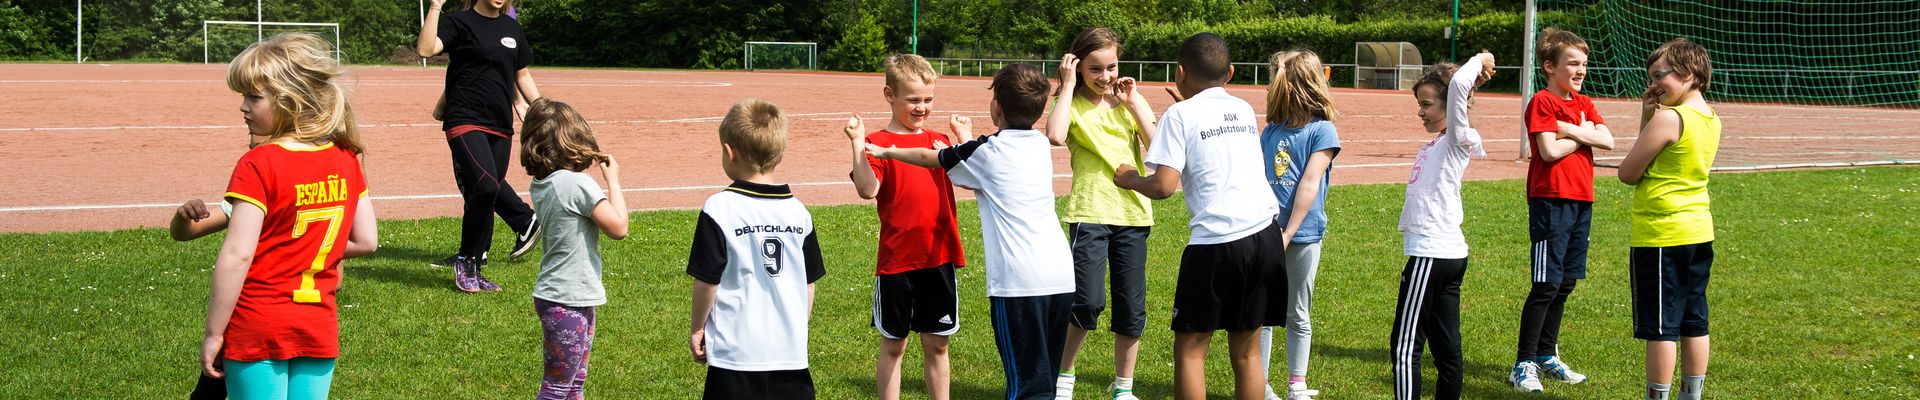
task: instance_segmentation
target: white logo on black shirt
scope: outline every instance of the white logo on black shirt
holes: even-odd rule
[[[505,47],[511,49],[517,48],[517,43],[515,39],[511,37],[502,37],[500,43]]]

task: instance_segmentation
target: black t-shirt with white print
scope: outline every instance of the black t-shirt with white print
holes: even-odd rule
[[[438,27],[438,37],[450,59],[447,71],[444,95],[446,100],[442,131],[461,125],[479,125],[506,135],[513,134],[513,114],[512,107],[518,71],[528,66],[532,59],[531,47],[516,19],[503,14],[495,18],[487,18],[472,9],[443,16]]]
[[[807,368],[807,338],[810,309],[807,287],[826,273],[810,212],[792,194],[788,186],[737,181],[723,191],[710,196],[704,204],[694,232],[686,273],[699,281],[717,286],[713,307],[705,324],[710,365],[733,371],[781,371]]]

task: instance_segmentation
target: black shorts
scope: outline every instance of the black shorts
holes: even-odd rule
[[[709,366],[707,373],[702,399],[812,399],[816,397],[812,378],[809,369],[773,371],[735,371],[717,367]]]
[[[1110,292],[1114,314],[1109,326],[1111,331],[1122,336],[1141,337],[1146,323],[1145,303],[1146,284],[1145,271],[1148,238],[1152,227],[1122,226],[1073,222],[1069,227],[1076,283],[1070,321],[1078,328],[1089,331],[1098,329],[1099,317],[1107,306]]]
[[[1663,247],[1632,247],[1630,257],[1632,306],[1634,337],[1645,340],[1673,341],[1683,337],[1701,337],[1709,334],[1708,307],[1706,292],[1713,256],[1711,242],[1697,244]]]
[[[1252,235],[1226,243],[1203,245],[1188,245],[1182,255],[1171,319],[1172,331],[1191,333],[1212,332],[1217,330],[1246,331],[1284,323],[1287,300],[1284,294],[1286,286],[1283,228],[1276,223]]]
[[[959,328],[957,311],[958,305],[954,265],[947,264],[937,267],[910,271],[897,274],[877,276],[873,296],[873,324],[886,339],[907,339],[911,332],[918,332],[946,336],[954,334]]]
[[[1586,278],[1593,202],[1553,198],[1529,198],[1529,233],[1531,244],[1531,283],[1560,283],[1567,280],[1577,280]]]

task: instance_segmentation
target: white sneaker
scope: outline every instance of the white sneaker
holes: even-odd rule
[[[1266,388],[1264,400],[1285,400],[1280,397],[1269,383]]]
[[[1065,374],[1059,374],[1056,381],[1055,400],[1071,400],[1073,397],[1072,393],[1076,380],[1075,375]]]
[[[1114,388],[1110,386],[1109,391],[1112,395],[1111,400],[1139,400],[1139,398],[1132,393],[1134,392],[1130,389],[1123,390]]]
[[[1535,393],[1542,392],[1543,388],[1539,380],[1539,366],[1531,361],[1522,361],[1515,364],[1509,375],[1508,380],[1516,390]]]
[[[1556,356],[1551,358],[1540,367],[1544,375],[1569,384],[1578,384],[1583,382],[1587,379],[1585,375],[1572,371],[1568,365],[1559,357]]]
[[[1304,382],[1299,383],[1293,383],[1289,385],[1287,397],[1285,400],[1314,400],[1312,396],[1317,396],[1320,392],[1317,390],[1308,389]]]

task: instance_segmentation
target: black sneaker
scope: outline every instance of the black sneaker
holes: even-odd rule
[[[432,262],[428,265],[432,267],[441,268],[446,268],[454,266],[459,257],[457,254],[438,261]],[[483,253],[476,264],[480,266],[485,266],[488,262],[486,254]]]
[[[511,259],[517,260],[532,250],[535,244],[539,241],[541,228],[536,215],[530,219],[528,229],[524,232],[518,233],[514,246],[510,254]]]

